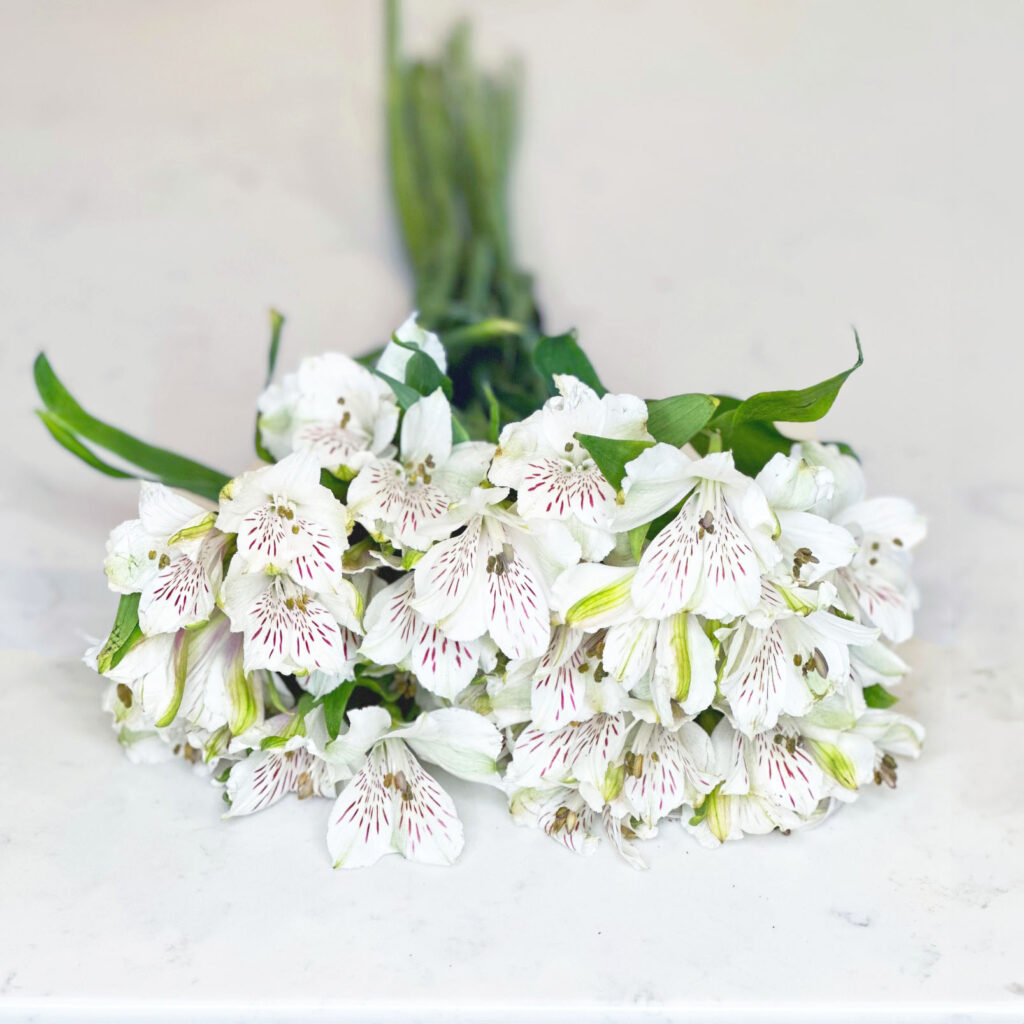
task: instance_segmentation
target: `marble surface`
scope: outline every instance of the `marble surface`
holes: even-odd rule
[[[550,327],[577,326],[604,379],[640,394],[801,386],[849,364],[852,320],[868,355],[822,430],[857,443],[875,491],[907,494],[931,516],[931,534],[918,559],[923,604],[903,705],[929,728],[925,757],[902,770],[897,792],[874,792],[809,834],[749,840],[709,853],[669,828],[651,847],[651,871],[634,874],[605,850],[586,862],[509,823],[499,797],[451,781],[469,839],[461,863],[447,872],[389,860],[367,873],[332,873],[323,843],[326,804],[287,802],[256,818],[222,824],[218,795],[182,768],[134,768],[121,757],[98,707],[99,683],[76,659],[87,637],[104,632],[115,605],[98,569],[106,531],[133,511],[134,487],[102,479],[61,453],[32,419],[31,358],[42,347],[88,408],[114,403],[125,427],[231,470],[248,465],[252,403],[262,377],[268,304],[289,314],[281,365],[323,348],[366,349],[405,315],[408,292],[381,167],[378,4],[204,0],[157,6],[110,0],[83,5],[15,0],[0,7],[0,277],[4,314],[0,367],[6,401],[0,441],[0,684],[6,715],[0,772],[0,1020],[85,1021],[423,1020],[1024,1021],[1024,683],[1013,638],[1020,632],[1024,479],[1019,460],[1019,283],[1024,275],[1024,150],[1017,130],[1024,10],[1018,3],[732,3],[492,0],[472,5],[482,54],[527,56],[526,125],[515,196],[523,261],[536,270]],[[411,45],[428,45],[466,4],[408,3]]]

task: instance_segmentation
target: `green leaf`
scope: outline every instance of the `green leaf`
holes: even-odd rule
[[[600,381],[593,367],[576,340],[575,331],[558,336],[552,337],[542,337],[533,351],[533,362],[539,373],[549,382],[554,375],[561,374],[572,375],[592,388],[600,396],[607,393]]]
[[[635,440],[608,439],[576,432],[575,437],[590,454],[606,479],[618,492],[625,474],[625,466],[636,458],[646,449],[652,447],[652,442]]]
[[[117,666],[120,662],[142,636],[139,621],[138,611],[141,594],[121,595],[112,629],[97,658],[97,669],[102,674]]]
[[[796,390],[759,393],[740,403],[734,411],[732,422],[734,428],[749,421],[774,422],[807,422],[819,420],[828,412],[845,381],[864,361],[859,335],[854,331],[857,354],[856,362],[848,369],[820,383],[801,390]]]
[[[266,377],[265,386],[269,386],[271,382],[275,372],[283,326],[286,318],[278,311],[270,309],[271,329],[271,339],[268,356],[268,369]]]
[[[268,369],[265,382],[265,388],[270,385],[275,371],[283,325],[285,320],[282,314],[272,309],[270,313],[271,325],[271,339],[268,356]],[[272,463],[276,461],[263,443],[259,423],[260,415],[257,411],[254,433],[254,446],[257,456],[265,462]]]
[[[647,401],[648,417],[648,431],[655,440],[680,447],[686,444],[709,423],[721,401],[714,396],[703,394],[682,394],[670,398]]]
[[[216,501],[222,488],[230,479],[227,475],[167,450],[150,445],[92,416],[83,409],[58,379],[44,354],[39,353],[34,364],[35,383],[48,415],[43,419],[51,433],[67,448],[96,468],[110,475],[114,467],[96,465],[100,460],[87,449],[82,439],[105,449],[138,469],[140,473],[130,472],[125,475],[158,480],[168,486],[183,489]]]
[[[90,449],[79,441],[73,432],[69,431],[58,418],[51,413],[43,410],[36,410],[37,414],[53,437],[66,449],[91,467],[113,478],[132,479],[132,475],[103,461]]]
[[[450,400],[452,394],[452,382],[440,369],[435,361],[428,354],[416,349],[406,365],[405,372],[405,380],[407,385],[415,390],[421,397],[433,394],[439,387]]]
[[[374,368],[373,372],[379,377],[388,383],[395,395],[399,406],[403,411],[407,411],[410,407],[422,398],[422,394],[405,383]]]
[[[863,688],[863,695],[868,708],[885,709],[890,707],[897,703],[899,698],[890,693],[885,687],[880,684],[873,684]]]
[[[332,740],[337,738],[350,698],[357,684],[355,679],[342,684],[334,690],[322,697],[321,702],[324,712],[324,719],[329,736]]]

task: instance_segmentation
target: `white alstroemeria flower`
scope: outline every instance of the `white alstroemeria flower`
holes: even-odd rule
[[[557,730],[573,721],[582,722],[600,713],[615,714],[622,710],[625,691],[601,665],[600,636],[561,626],[553,631],[551,643],[542,657],[509,662],[506,674],[508,685],[515,688],[525,684],[530,694],[530,716],[533,726],[544,731]]]
[[[732,723],[747,737],[775,727],[781,715],[801,716],[834,687],[845,683],[850,673],[850,646],[866,646],[877,639],[877,630],[850,620],[828,610],[836,591],[825,583],[817,592],[784,588],[779,584],[764,582],[760,606],[732,627],[718,631],[727,652],[719,688],[728,705]]]
[[[886,785],[895,789],[897,773],[896,756],[916,759],[920,754],[925,735],[924,726],[907,716],[888,709],[876,709],[868,708],[858,719],[853,731],[855,735],[870,741],[874,749],[873,766],[873,779],[876,785]]]
[[[692,611],[714,619],[726,620],[750,611],[759,602],[761,575],[774,568],[782,556],[773,539],[778,524],[758,484],[735,469],[731,452],[714,453],[696,461],[670,445],[658,443],[627,465],[623,488],[626,500],[613,521],[616,530],[626,530],[647,524],[682,501],[681,511],[652,541],[643,553],[632,587],[634,603],[642,616],[661,619],[681,611]]]
[[[174,632],[207,620],[214,609],[216,591],[221,582],[223,553],[227,537],[214,527],[215,513],[199,506],[161,484],[143,481],[140,488],[139,518],[122,523],[110,535],[104,567],[111,590],[123,594],[141,593],[138,614],[140,627],[146,635]]]
[[[858,548],[857,542],[848,530],[811,511],[830,499],[835,487],[833,475],[828,468],[780,454],[774,456],[755,478],[777,518],[782,532],[776,541],[783,556],[777,570],[785,572],[791,581],[798,584],[811,584],[825,578],[829,573],[850,563]]]
[[[517,737],[505,778],[506,791],[512,796],[521,789],[543,789],[566,785],[576,785],[583,798],[592,809],[599,811],[622,790],[623,772],[616,770],[622,761],[629,723],[625,715],[598,714],[581,723],[573,722],[556,731],[546,732],[530,725]]]
[[[383,666],[396,666],[412,672],[425,689],[445,699],[452,700],[471,683],[481,667],[488,672],[494,665],[494,647],[485,638],[464,642],[451,639],[436,625],[426,622],[416,611],[412,603],[415,595],[413,574],[409,573],[377,593],[370,602],[364,618],[365,636],[360,647],[360,656]]]
[[[463,498],[484,479],[493,449],[489,443],[469,441],[453,445],[451,408],[442,391],[438,389],[431,395],[420,399],[407,410],[402,421],[400,451],[398,460],[375,460],[364,467],[350,484],[347,498],[349,514],[375,536],[386,538],[398,547],[425,550],[432,542],[449,536],[452,528],[445,515],[452,501]]]
[[[204,743],[194,737],[209,737],[221,728],[237,735],[263,719],[265,691],[275,684],[268,672],[250,672],[242,666],[241,637],[229,631],[227,618],[216,611],[209,623],[173,634],[160,634],[140,640],[106,676],[114,683],[121,708],[132,715],[123,714],[118,721],[133,733],[153,732],[172,745],[180,744],[187,733],[196,748]]]
[[[625,775],[617,809],[620,817],[625,816],[644,825],[650,830],[684,804],[693,805],[713,789],[720,778],[716,773],[715,757],[710,738],[702,727],[693,722],[685,722],[676,729],[640,721],[628,736],[624,758]]]
[[[398,423],[399,411],[391,386],[345,354],[327,353],[302,360],[297,373],[285,376],[280,385],[271,385],[260,397],[258,427],[263,442],[275,459],[282,459],[294,451],[311,451],[320,466],[346,479],[375,457],[389,458],[393,451],[391,445]]]
[[[352,767],[354,775],[338,797],[330,814],[327,843],[335,867],[353,868],[371,865],[385,855],[395,853],[429,864],[452,864],[463,848],[463,830],[451,798],[422,766],[416,755],[461,778],[497,784],[497,761],[503,740],[493,725],[480,716],[461,708],[448,708],[423,713],[410,725],[394,727],[389,714],[379,707],[349,712],[350,731],[326,746],[327,757]]]
[[[244,634],[244,670],[266,669],[283,673],[300,675],[320,671],[346,679],[350,678],[357,657],[362,599],[355,587],[343,578],[337,583],[334,591],[313,592],[297,584],[290,576],[246,571],[237,556],[232,562],[222,588],[221,601],[233,629]]]
[[[414,345],[422,352],[432,359],[442,373],[446,372],[447,366],[445,349],[437,335],[421,327],[417,321],[418,312],[414,311],[393,334],[393,339],[388,342],[376,365],[376,370],[404,383],[407,364],[414,354],[412,350],[402,345],[396,344],[396,340],[407,345]]]
[[[475,488],[463,502],[456,503],[449,512],[466,523],[462,533],[434,545],[415,566],[415,609],[425,621],[438,625],[449,638],[466,642],[488,635],[508,658],[540,657],[548,647],[551,635],[549,589],[558,573],[579,560],[580,548],[563,525],[554,521],[526,520],[496,506],[509,493],[503,488]]]
[[[647,432],[647,411],[645,403],[632,395],[606,395],[599,398],[591,388],[569,375],[555,375],[555,382],[560,394],[521,422],[509,424],[503,429],[488,478],[496,485],[516,489],[519,514],[527,519],[549,519],[565,522],[581,547],[584,559],[598,562],[612,550],[616,539],[608,524],[615,507],[616,492],[574,435],[578,432],[613,439],[652,440]]]
[[[627,705],[638,715],[666,725],[678,725],[681,716],[694,715],[710,705],[716,694],[716,657],[713,643],[697,614],[678,612],[659,619],[643,617],[636,606],[633,588],[637,568],[582,564],[564,572],[553,587],[553,607],[567,626],[588,631],[604,629],[600,656],[603,669],[625,691],[640,699]]]
[[[840,452],[836,446],[805,442],[794,446],[793,454],[813,464],[825,466],[832,472],[836,484],[833,496],[819,502],[813,510],[848,530],[860,546],[850,565],[837,571],[837,584],[843,597],[859,607],[868,620],[879,627],[889,640],[899,644],[913,634],[913,613],[918,603],[918,594],[910,578],[910,552],[926,536],[926,521],[906,499],[885,497],[865,500],[865,479],[856,459]]]
[[[537,826],[577,853],[590,853],[594,815],[601,813],[606,832],[618,852],[637,868],[646,866],[624,839],[654,835],[657,823],[686,803],[698,801],[714,787],[712,744],[703,729],[691,722],[673,730],[615,715],[600,714],[582,723],[574,722],[554,732],[543,732],[532,724],[518,736],[505,780],[513,816],[519,823]]]
[[[599,837],[593,830],[595,813],[586,803],[576,789],[570,786],[555,786],[547,788],[521,788],[512,793],[509,802],[510,815],[516,824],[539,829],[572,852],[584,856],[593,855],[599,843]]]
[[[329,738],[324,721],[322,708],[316,707],[302,718],[302,730],[287,736],[282,744],[262,749],[259,743],[262,739],[288,732],[296,717],[291,714],[279,715],[231,742],[230,753],[248,750],[232,767],[225,784],[230,807],[223,817],[238,817],[254,813],[273,805],[287,795],[294,793],[301,800],[314,796],[333,798],[336,794],[336,783],[352,774],[343,767],[333,764],[323,756]]]
[[[315,458],[306,452],[298,452],[277,463],[246,473],[230,482],[222,491],[217,526],[223,532],[237,534],[237,553],[231,567],[249,572],[274,574],[285,573],[298,585],[315,592],[339,592],[347,586],[342,574],[342,559],[347,546],[347,518],[345,508],[320,481],[320,469]]]
[[[727,719],[721,719],[711,736],[716,762],[716,774],[723,779],[696,807],[695,816],[685,826],[705,846],[716,846],[728,840],[742,839],[745,834],[763,834],[778,828],[784,832],[809,825],[824,813],[822,805],[832,791],[829,780],[810,754],[801,744],[799,735],[791,726],[781,726],[749,738],[733,730]]]

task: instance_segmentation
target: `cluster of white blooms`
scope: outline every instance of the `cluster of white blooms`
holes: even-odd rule
[[[705,453],[654,442],[644,401],[629,395],[601,395],[573,376],[555,376],[557,394],[526,419],[504,426],[497,443],[462,440],[443,389],[409,402],[405,371],[416,349],[445,371],[445,349],[411,317],[385,350],[374,372],[341,353],[311,358],[260,397],[259,433],[274,462],[232,479],[211,511],[157,484],[143,483],[138,517],[111,534],[105,572],[130,615],[90,658],[111,681],[106,700],[122,743],[139,760],[182,754],[223,787],[230,817],[263,809],[288,794],[331,798],[327,843],[335,866],[363,866],[393,851],[428,863],[451,863],[463,847],[462,829],[451,799],[420,761],[505,792],[515,821],[537,827],[576,853],[589,853],[603,832],[629,861],[643,864],[634,846],[669,820],[707,844],[811,824],[869,783],[895,784],[895,755],[917,755],[921,726],[892,710],[889,689],[908,669],[891,648],[910,637],[916,597],[909,575],[910,551],[924,536],[924,522],[903,499],[867,498],[858,461],[833,446],[805,443],[772,458],[754,479],[737,470],[730,450]],[[613,486],[579,436],[632,443],[639,452]]]

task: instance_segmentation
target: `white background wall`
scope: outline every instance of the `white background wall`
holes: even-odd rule
[[[907,493],[931,515],[933,534],[920,556],[923,637],[969,645],[985,665],[999,659],[1002,633],[1017,628],[1019,605],[1007,584],[1021,575],[1022,478],[1018,442],[1024,154],[1020,124],[1024,5],[994,2],[725,3],[499,0],[470,4],[411,0],[405,17],[410,47],[432,47],[459,11],[471,10],[482,56],[523,57],[527,96],[515,200],[522,262],[535,269],[550,328],[576,327],[608,385],[650,396],[702,389],[738,392],[808,384],[849,364],[853,322],[864,340],[867,362],[843,394],[821,433],[856,443],[876,491]],[[0,629],[5,645],[38,644],[26,626],[46,618],[45,649],[68,654],[81,646],[74,625],[100,632],[109,616],[98,561],[108,527],[131,513],[135,489],[103,480],[63,455],[31,418],[30,361],[42,347],[84,403],[142,435],[232,471],[248,463],[252,406],[263,370],[268,305],[289,314],[281,366],[329,346],[356,352],[379,341],[408,310],[409,287],[391,220],[383,161],[380,16],[377,2],[51,2],[8,2],[0,8],[0,340],[6,400],[3,432],[6,595]]]

